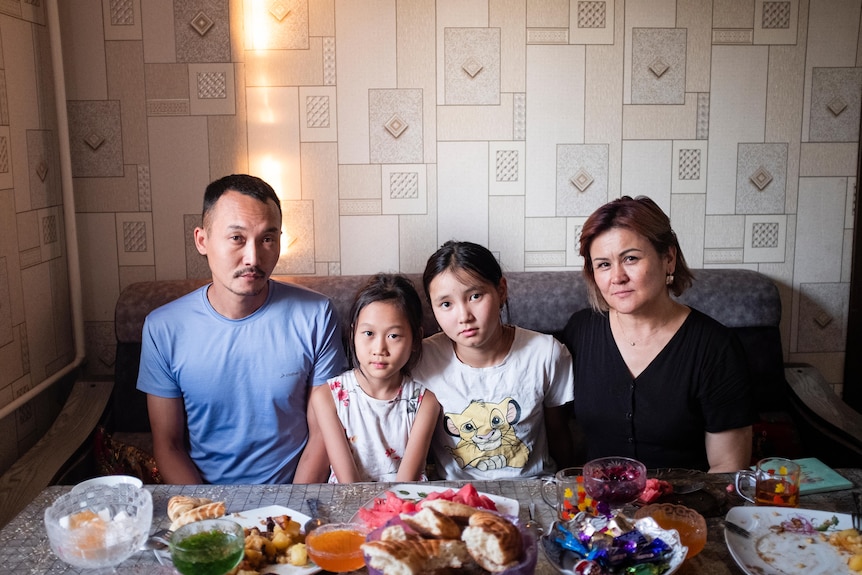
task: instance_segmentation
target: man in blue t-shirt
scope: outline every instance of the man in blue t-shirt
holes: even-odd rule
[[[279,200],[271,186],[252,175],[229,175],[210,184],[205,191],[202,225],[194,230],[195,247],[207,258],[213,282],[149,313],[144,326],[138,388],[147,394],[155,458],[164,480],[172,484],[251,484],[325,481],[328,465],[320,433],[311,434],[315,445],[309,444],[309,426],[317,425],[305,417],[310,388],[342,372],[346,366],[336,314],[329,299],[313,291],[269,279],[279,259],[282,214]]]

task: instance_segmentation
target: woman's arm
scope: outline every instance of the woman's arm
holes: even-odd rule
[[[747,426],[716,433],[706,432],[705,437],[705,443],[710,473],[727,472],[733,472],[747,468],[750,464],[752,445],[752,426]]]
[[[421,479],[425,469],[427,456],[434,430],[438,421],[440,407],[435,395],[430,390],[425,390],[410,432],[404,455],[399,467],[396,477],[396,481],[417,481]]]
[[[189,456],[185,442],[186,427],[184,406],[182,398],[166,398],[148,394],[147,403],[153,439],[153,450],[157,465],[165,483],[191,485],[204,483],[198,469]]]
[[[313,408],[320,430],[329,430],[329,433],[322,433],[327,454],[331,466],[339,483],[352,483],[360,480],[359,474],[344,432],[344,428],[337,414],[332,394],[327,384],[316,386],[312,391],[310,401],[310,409]]]
[[[560,470],[575,465],[574,457],[575,453],[572,435],[569,425],[569,420],[573,413],[573,403],[567,403],[563,405],[544,409],[544,416],[549,452]]]

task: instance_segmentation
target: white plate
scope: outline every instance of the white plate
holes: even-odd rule
[[[749,539],[725,530],[725,540],[731,554],[738,565],[748,575],[836,575],[853,573],[846,564],[849,555],[821,538],[817,534],[811,535],[789,532],[777,533],[771,528],[794,518],[804,518],[816,527],[836,517],[838,524],[829,528],[826,533],[831,533],[852,527],[851,517],[846,514],[794,508],[745,506],[731,508],[725,518],[751,532]]]
[[[651,516],[636,520],[634,525],[640,532],[653,538],[659,537],[672,548],[673,552],[669,561],[669,568],[661,575],[671,575],[679,569],[686,557],[688,550],[682,543],[678,533],[675,529],[667,530],[662,529]],[[564,556],[565,551],[556,543],[550,539],[549,534],[544,534],[539,541],[539,545],[551,565],[563,575],[575,575],[573,571],[567,567],[571,561]],[[569,556],[575,556],[571,551]]]
[[[259,527],[265,530],[267,517],[286,515],[303,526],[310,517],[297,511],[278,505],[264,507],[232,513],[227,516],[239,523],[245,528]],[[301,567],[286,564],[268,565],[262,572],[283,575],[300,575],[317,573],[322,570],[311,561],[308,565]]]
[[[441,492],[451,490],[457,493],[458,487],[437,486],[425,483],[416,483],[414,484],[398,484],[391,487],[377,496],[376,498],[385,498],[386,491],[391,492],[403,500],[417,500],[422,499],[432,492]],[[518,517],[520,505],[517,500],[484,492],[478,492],[479,494],[488,497],[496,505],[498,513]],[[358,510],[349,521],[351,522],[361,522]],[[362,507],[367,508],[373,508],[374,504],[374,499],[365,503]]]

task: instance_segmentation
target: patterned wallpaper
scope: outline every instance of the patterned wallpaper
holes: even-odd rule
[[[59,2],[75,203],[63,207],[44,0],[0,0],[0,359],[0,406],[62,365],[72,356],[62,210],[75,209],[81,255],[89,372],[112,373],[114,304],[121,290],[134,281],[206,276],[208,267],[192,246],[191,231],[200,221],[202,191],[208,182],[229,172],[248,171],[271,181],[284,202],[284,243],[277,273],[329,275],[421,270],[428,255],[449,237],[487,244],[507,270],[578,269],[578,230],[593,208],[622,194],[649,194],[669,213],[692,268],[745,267],[766,273],[780,285],[784,305],[783,336],[787,360],[814,363],[840,393],[844,359],[862,86],[859,0],[80,0]],[[0,466],[21,446],[32,440],[40,411],[0,421]]]

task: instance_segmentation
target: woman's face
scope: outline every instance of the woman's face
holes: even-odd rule
[[[434,315],[442,330],[458,346],[474,348],[484,348],[496,341],[502,328],[500,311],[506,296],[506,287],[505,278],[497,288],[490,282],[474,278],[466,273],[457,273],[447,270],[434,278],[429,285],[429,295]]]
[[[645,237],[627,228],[613,228],[595,237],[590,247],[590,254],[595,280],[602,295],[610,308],[622,313],[629,313],[641,311],[660,300],[669,297],[666,281],[667,274],[673,273],[676,261],[676,254],[674,249],[664,256],[660,255]]]

